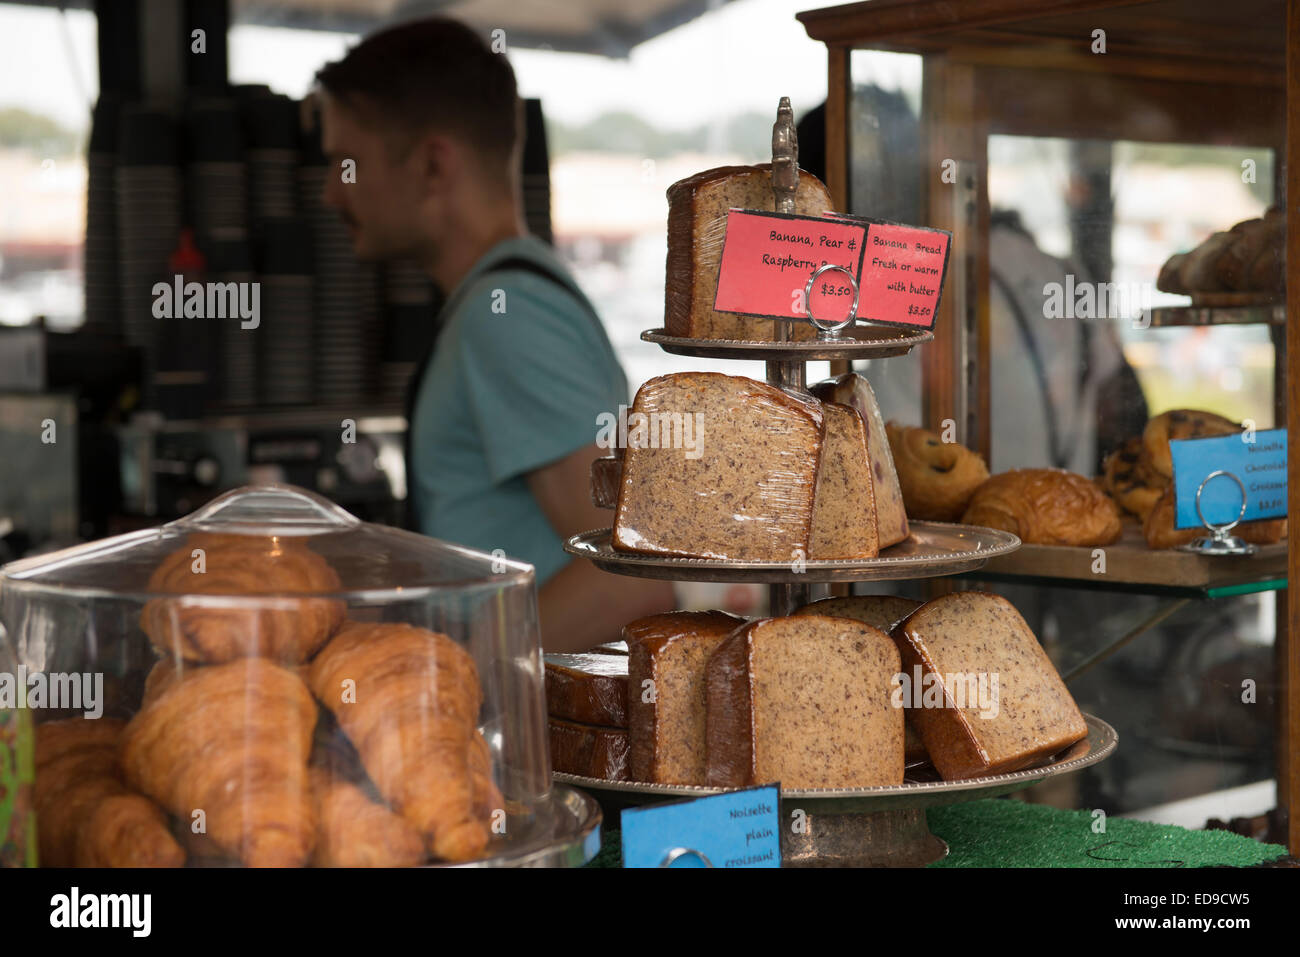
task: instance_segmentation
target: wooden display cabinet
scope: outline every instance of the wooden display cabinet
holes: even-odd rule
[[[925,224],[954,232],[953,260],[932,344],[922,351],[922,420],[928,428],[954,418],[960,439],[989,456],[991,445],[989,369],[990,313],[989,292],[987,146],[990,134],[1272,148],[1279,161],[1275,195],[1288,195],[1287,276],[1300,274],[1300,123],[1287,124],[1288,117],[1300,117],[1300,0],[977,0],[869,0],[797,14],[810,37],[828,45],[826,179],[837,209],[850,210],[850,56],[853,49],[916,53],[923,56],[921,127]],[[1290,853],[1300,855],[1300,653],[1289,636],[1300,635],[1300,597],[1281,591],[1275,645],[1279,687],[1276,783]],[[1270,319],[1275,352],[1274,418],[1293,435],[1300,426],[1300,378],[1294,367],[1300,354],[1300,324]],[[960,202],[938,175],[946,160],[953,160],[966,181]],[[1290,446],[1289,511],[1300,514],[1297,449]],[[1300,550],[1292,536],[1285,556],[1287,577],[1300,571]],[[1285,315],[1300,316],[1300,283],[1290,282]],[[1099,30],[1104,31],[1105,52],[1094,52]]]

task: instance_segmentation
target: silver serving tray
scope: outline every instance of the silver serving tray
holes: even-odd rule
[[[788,806],[806,808],[809,813],[844,814],[920,809],[998,796],[1022,789],[1049,778],[1073,772],[1100,762],[1114,752],[1118,743],[1117,733],[1107,722],[1090,715],[1084,715],[1088,730],[1087,737],[1044,763],[1029,769],[959,781],[906,781],[901,785],[848,789],[781,789],[781,801]],[[555,781],[581,788],[624,805],[637,805],[720,794],[733,789],[614,781],[556,772],[552,775]]]
[[[934,522],[909,521],[909,539],[883,550],[878,558],[855,561],[804,561],[797,572],[791,562],[765,562],[663,557],[621,552],[612,548],[610,528],[585,532],[570,538],[564,545],[566,552],[592,561],[600,569],[621,575],[670,580],[726,582],[795,583],[880,581],[942,576],[977,570],[989,559],[1014,552],[1022,544],[1017,536],[1004,531],[977,526]]]
[[[578,867],[590,861],[600,850],[602,814],[600,806],[592,796],[557,782],[552,788],[550,803],[551,819],[547,828],[536,838],[485,858],[463,863],[426,865],[431,867],[460,868],[513,868]]]
[[[640,339],[659,345],[664,351],[677,355],[693,357],[782,361],[844,360],[882,358],[905,355],[914,347],[933,340],[933,333],[928,330],[915,330],[901,327],[875,326],[857,324],[833,339],[780,342],[745,340],[703,339],[669,336],[663,328],[645,330]]]

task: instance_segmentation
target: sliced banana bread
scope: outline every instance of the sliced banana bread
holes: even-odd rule
[[[683,557],[788,562],[808,556],[817,472],[823,433],[823,413],[819,401],[746,378],[713,373],[681,373],[650,379],[638,391],[629,420],[629,436],[613,531],[613,546],[616,550]]]
[[[795,615],[818,615],[851,618],[873,626],[888,634],[896,624],[921,606],[923,602],[899,596],[885,595],[832,597],[813,602],[796,610]]]
[[[942,778],[952,780],[1019,770],[1057,752],[1087,736],[1084,718],[1037,638],[1016,609],[1001,596],[975,591],[947,594],[927,602],[898,625],[892,633],[901,653],[904,674],[913,676],[918,665],[924,686],[942,686],[933,706],[909,707],[908,714]]]
[[[854,619],[877,628],[889,635],[897,623],[923,604],[919,601],[899,596],[873,595],[861,596],[831,597],[811,603],[795,611],[794,615],[820,615]],[[924,746],[905,711],[905,735],[904,739],[905,761],[909,764],[925,760],[927,756]]]
[[[774,320],[716,312],[714,308],[728,212],[732,207],[772,212],[774,205],[770,163],[753,166],[727,166],[706,170],[672,184],[667,191],[668,205],[665,299],[665,327],[669,335],[698,338],[770,341],[775,337]],[[820,216],[833,208],[829,190],[818,178],[801,170],[795,198],[795,211],[803,215]],[[793,322],[790,332],[795,339],[814,339],[817,331],[806,321]],[[807,275],[791,278],[791,289],[803,288]]]
[[[590,724],[627,728],[628,670],[627,656],[617,654],[583,653],[579,654],[548,654],[544,656],[544,678],[548,713],[553,717]]]
[[[721,642],[746,621],[723,611],[677,612],[646,617],[630,623],[623,628],[628,648],[630,765],[632,780],[671,784],[702,785],[705,781],[706,750],[705,737],[706,708],[705,669],[708,658]]]
[[[812,393],[825,402],[836,402],[855,408],[864,420],[868,454],[871,464],[879,544],[881,550],[906,539],[909,532],[903,497],[883,418],[868,380],[857,373],[848,373],[812,386]]]
[[[902,784],[904,769],[904,711],[893,706],[891,682],[901,665],[895,644],[879,629],[848,619],[809,615],[759,620],[736,631],[718,647],[706,665],[707,713],[706,717],[707,785],[732,787],[780,781],[784,788],[861,787]]]
[[[861,416],[851,407],[826,401],[823,405],[824,435],[817,476],[809,558],[824,560],[853,560],[873,558],[879,554],[876,511],[870,462],[867,455],[866,432]]]

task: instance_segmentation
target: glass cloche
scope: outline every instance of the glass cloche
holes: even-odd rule
[[[551,785],[533,567],[391,528],[365,523],[320,496],[289,486],[269,485],[232,490],[183,520],[9,564],[0,570],[0,617],[19,662],[10,685],[36,724],[34,796],[40,863],[50,866],[397,866],[431,864],[541,865],[582,863],[599,847],[599,809],[581,793]]]

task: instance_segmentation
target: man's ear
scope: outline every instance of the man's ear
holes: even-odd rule
[[[441,132],[430,131],[420,135],[416,140],[412,149],[410,159],[426,193],[443,192],[460,180],[465,160],[465,148],[461,143]]]

